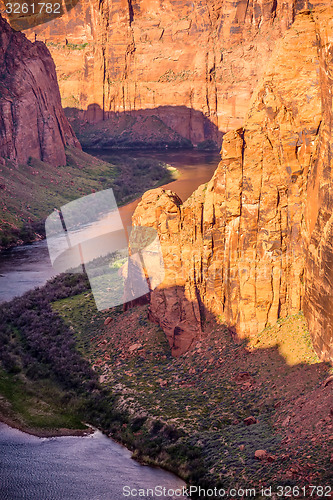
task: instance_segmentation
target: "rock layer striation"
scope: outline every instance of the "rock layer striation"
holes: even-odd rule
[[[151,295],[150,316],[164,328],[174,354],[179,355],[186,351],[193,341],[202,335],[202,323],[208,311],[223,317],[228,327],[241,337],[254,335],[279,318],[294,314],[304,308],[316,349],[323,360],[333,358],[332,275],[333,269],[332,228],[332,160],[331,156],[332,124],[332,77],[330,69],[332,63],[333,9],[313,11],[306,10],[299,14],[291,28],[277,45],[264,75],[253,95],[244,128],[229,131],[224,137],[221,161],[211,181],[201,187],[184,203],[173,193],[159,189],[145,194],[134,215],[134,224],[152,226],[158,229],[162,246],[166,275],[164,282]]]
[[[167,0],[83,0],[62,17],[26,32],[31,37],[46,40],[56,64],[64,107],[79,108],[81,121],[95,122],[117,117],[119,113],[133,113],[142,112],[144,116],[154,114],[170,128],[195,144],[208,140],[221,144],[221,137],[224,132],[243,125],[251,95],[268,61],[276,42],[291,25],[297,13],[305,7],[311,8],[330,4],[329,0],[253,0],[207,0]]]
[[[66,164],[65,145],[81,147],[63,112],[54,63],[46,46],[41,42],[31,43],[24,34],[14,31],[0,15],[0,75],[0,156],[15,162],[24,164],[32,157],[45,161],[54,166]]]

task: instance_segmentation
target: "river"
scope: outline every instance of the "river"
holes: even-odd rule
[[[166,490],[163,499],[188,498],[178,494],[185,484],[181,479],[161,469],[144,466],[132,459],[130,451],[108,438],[98,431],[91,435],[83,437],[71,437],[39,438],[29,435],[0,423],[0,500],[122,500],[139,496],[139,489],[153,489],[154,495],[149,494],[144,497],[150,499],[157,498],[155,492]],[[131,491],[132,495],[125,495]]]
[[[50,262],[46,240],[27,245],[13,248],[0,254],[0,303],[21,295],[27,291],[42,285],[55,274]],[[217,153],[191,150],[183,151],[144,152],[120,153],[114,154],[106,151],[88,152],[110,163],[121,163],[123,156],[127,161],[131,158],[146,157],[165,162],[178,169],[181,174],[179,178],[163,187],[170,189],[177,193],[184,202],[198,186],[210,180],[218,164],[220,157]],[[141,198],[119,208],[124,225],[129,227],[133,213]]]
[[[131,453],[126,449],[97,431],[90,436],[76,437],[39,438],[29,435],[0,423],[0,500],[115,500],[140,496],[139,489],[152,489],[159,487],[158,493],[164,488],[177,491],[175,496],[172,491],[161,497],[165,499],[186,498],[177,494],[185,484],[181,479],[161,469],[143,466],[131,459]],[[55,274],[51,266],[45,240],[33,244],[14,248],[0,254],[0,302],[9,300],[37,286],[41,286]],[[169,163],[180,171],[181,177],[165,187],[176,192],[183,201],[201,184],[206,182],[211,178],[219,160],[219,155],[212,153],[192,151],[155,153],[132,153],[132,157],[149,157]],[[139,200],[135,201],[120,208],[121,216],[124,224],[128,225]],[[121,154],[113,155],[107,152],[99,152],[97,156],[112,163],[121,160]],[[156,498],[158,494],[154,491],[154,495],[144,495],[148,499]],[[124,486],[133,490],[130,496],[125,496],[129,489],[123,490]]]

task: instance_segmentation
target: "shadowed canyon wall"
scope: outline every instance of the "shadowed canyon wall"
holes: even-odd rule
[[[61,94],[64,107],[74,107],[84,111],[81,115],[81,120],[100,121],[115,113],[144,109],[157,116],[169,127],[195,144],[208,139],[221,143],[219,131],[224,132],[243,125],[251,95],[268,61],[275,43],[292,23],[296,13],[306,6],[330,5],[328,0],[235,0],[192,0],[82,0],[68,13],[62,17],[28,31],[27,35],[33,40],[36,32],[38,38],[47,42],[56,64]],[[186,106],[189,112],[174,113],[169,107]],[[101,111],[97,114],[93,105],[97,105]]]
[[[252,336],[279,318],[296,313],[304,307],[316,349],[322,359],[333,357],[332,277],[333,267],[332,232],[332,183],[331,179],[332,77],[330,69],[332,63],[333,9],[312,13],[306,10],[297,17],[292,27],[278,43],[263,78],[254,93],[244,127],[227,133],[224,137],[221,161],[211,181],[201,187],[184,203],[173,193],[159,189],[145,194],[134,215],[134,224],[154,226],[159,231],[166,271],[165,281],[151,294],[150,314],[164,329],[174,354],[182,354],[201,333],[201,326],[207,310],[225,318],[226,324],[241,337]]]
[[[80,146],[64,114],[62,107],[54,63],[46,46],[42,42],[32,43],[22,33],[14,31],[0,15],[0,76],[0,156],[11,160],[17,163],[26,163],[30,156],[42,160],[54,166],[66,164],[65,145]]]

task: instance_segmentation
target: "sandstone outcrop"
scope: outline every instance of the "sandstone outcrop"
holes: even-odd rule
[[[263,78],[254,93],[244,128],[231,131],[224,136],[221,161],[211,181],[201,187],[183,204],[173,193],[159,189],[145,194],[133,217],[134,224],[153,226],[159,231],[166,271],[165,281],[151,293],[150,315],[163,327],[175,356],[183,353],[202,333],[201,327],[207,311],[223,316],[227,326],[241,337],[254,335],[279,318],[294,314],[304,307],[316,349],[322,359],[333,358],[332,278],[333,258],[332,241],[332,183],[331,178],[332,76],[329,68],[332,63],[333,9],[314,11],[305,10],[298,15],[292,27],[278,43]]]
[[[210,139],[221,145],[222,133],[243,125],[251,95],[265,68],[276,42],[291,25],[297,13],[306,6],[310,8],[330,4],[329,0],[255,0],[251,2],[244,0],[185,0],[181,3],[177,0],[82,0],[70,11],[60,18],[26,32],[33,40],[36,32],[38,38],[47,42],[56,64],[63,106],[81,109],[81,121],[94,122],[111,118],[119,114],[142,110],[147,114],[155,115],[176,132],[194,144]]]
[[[45,161],[54,166],[66,164],[65,145],[81,148],[63,112],[54,63],[46,46],[41,42],[31,43],[24,34],[14,31],[0,15],[0,34],[1,38],[0,55],[0,156],[13,161],[17,164],[25,164],[32,157]]]
[[[315,145],[316,151],[313,157],[307,187],[307,196],[305,216],[307,225],[306,240],[307,245],[305,282],[306,286],[304,302],[304,310],[315,346],[324,359],[333,359],[333,234],[332,230],[333,218],[333,187],[332,183],[333,165],[332,153],[333,121],[333,104],[332,100],[333,82],[332,66],[333,58],[332,40],[333,36],[333,11],[330,9],[314,16],[316,20],[319,68],[319,75],[321,83],[321,98],[322,116]]]

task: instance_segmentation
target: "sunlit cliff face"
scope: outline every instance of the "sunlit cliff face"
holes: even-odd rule
[[[76,6],[79,0],[67,0],[61,1],[55,0],[51,0],[47,2],[36,2],[33,0],[19,0],[14,2],[10,2],[4,1],[2,5],[0,5],[0,13],[7,18],[13,28],[18,31],[21,31],[34,28],[45,23],[63,16]]]
[[[179,3],[121,2],[84,3],[64,17],[37,29],[37,36],[57,45],[50,46],[56,62],[64,106],[69,95],[77,96],[71,104],[77,113],[76,118],[97,122],[123,112],[155,113],[175,130],[195,143],[211,138],[218,142],[224,132],[222,160],[213,178],[206,187],[200,187],[183,206],[172,194],[157,192],[145,197],[135,216],[144,225],[146,220],[158,228],[165,249],[166,281],[151,296],[151,316],[163,326],[175,353],[183,353],[201,333],[201,325],[205,310],[224,316],[227,325],[241,336],[253,335],[278,319],[295,313],[304,308],[317,350],[324,360],[332,357],[331,308],[331,192],[330,169],[331,105],[330,44],[332,11],[328,9],[311,10],[302,2],[254,4],[245,9],[242,3],[214,2],[198,2],[185,2],[180,12]],[[294,22],[294,14],[299,10],[300,14]],[[326,2],[316,2],[317,8]],[[226,131],[241,124],[240,128]]]
[[[277,45],[263,78],[254,93],[244,128],[228,132],[224,137],[221,162],[208,186],[202,186],[182,205],[171,192],[152,191],[144,196],[134,215],[135,224],[154,225],[159,231],[166,271],[166,281],[151,294],[151,315],[164,329],[175,354],[181,354],[202,334],[201,323],[208,312],[223,316],[227,325],[242,337],[255,335],[279,318],[295,314],[304,308],[316,350],[322,359],[332,359],[332,329],[331,306],[332,286],[331,275],[333,263],[331,236],[331,157],[330,153],[332,80],[328,69],[332,55],[327,43],[332,31],[332,8],[312,14],[308,11],[298,16],[293,26]]]
[[[157,115],[167,126],[195,144],[211,139],[220,145],[223,133],[243,125],[252,93],[265,68],[276,42],[291,25],[297,12],[308,6],[305,1],[290,1],[274,0],[247,2],[240,1],[232,2],[224,0],[196,1],[128,0],[99,1],[95,0],[83,0],[62,17],[25,32],[30,39],[46,40],[56,64],[63,106],[80,111],[78,118],[95,122],[111,117],[114,113],[135,112]],[[328,0],[317,0],[309,3],[309,7],[329,4]]]

